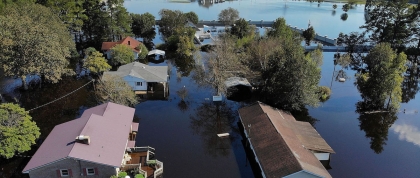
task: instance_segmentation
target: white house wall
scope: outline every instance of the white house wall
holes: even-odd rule
[[[131,86],[134,91],[143,91],[147,90],[147,82],[145,80],[131,76],[126,76],[122,78]],[[141,82],[141,86],[136,85],[137,82]]]
[[[329,160],[330,156],[330,153],[314,153],[314,154],[318,159],[319,160]]]

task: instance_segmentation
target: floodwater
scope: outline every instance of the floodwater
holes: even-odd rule
[[[245,177],[255,177],[245,152],[237,125],[237,109],[247,103],[227,100],[218,104],[210,102],[214,91],[210,88],[200,88],[192,79],[191,63],[177,63],[172,61],[169,86],[169,97],[164,100],[148,100],[136,105],[136,116],[139,122],[139,133],[137,137],[137,146],[150,146],[156,148],[156,158],[164,162],[164,178],[224,177],[228,178]],[[343,84],[335,80],[332,74],[342,68],[333,64],[333,53],[324,53],[324,61],[320,85],[332,87],[332,94],[329,100],[317,108],[308,108],[307,112],[298,115],[309,115],[302,119],[312,122],[317,130],[336,152],[331,159],[329,172],[334,177],[420,177],[420,171],[420,116],[417,112],[420,108],[419,95],[415,89],[412,100],[401,104],[401,110],[406,109],[406,113],[400,112],[391,116],[378,114],[374,115],[362,115],[356,112],[356,103],[362,100],[358,91],[354,84],[354,70],[344,70],[349,78]],[[343,12],[340,4],[333,16],[332,3],[312,3],[301,1],[257,0],[227,1],[223,3],[212,3],[208,0],[185,3],[178,3],[162,0],[125,1],[128,11],[134,13],[150,12],[158,18],[158,11],[163,8],[188,12],[195,11],[203,21],[217,19],[217,14],[223,9],[230,7],[238,9],[242,18],[254,20],[274,20],[279,17],[284,17],[290,25],[306,29],[309,20],[319,34],[335,37],[341,32],[361,31],[357,28],[364,23],[363,5],[349,11],[347,21],[341,21],[340,16]],[[56,103],[33,111],[31,115],[41,128],[41,138],[45,138],[55,125],[76,118],[87,108],[94,106],[91,95],[93,88],[89,86]],[[20,80],[4,79],[0,81],[1,94],[5,94],[7,101],[16,98],[27,110],[55,99],[87,83],[89,79],[66,78],[57,84],[45,85],[39,90],[35,85],[33,90],[25,92],[18,90]],[[22,177],[21,171],[29,159],[17,157],[9,160],[0,159],[0,177]],[[183,102],[176,92],[185,87],[188,93]],[[226,132],[231,133],[229,138],[218,138],[216,134]],[[153,42],[157,44],[162,43],[158,35]],[[35,147],[24,156],[33,154],[37,147]],[[167,61],[160,64],[149,63],[149,65],[165,65]]]

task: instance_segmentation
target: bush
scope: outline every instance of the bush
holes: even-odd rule
[[[325,86],[321,86],[318,88],[318,92],[320,97],[320,101],[323,102],[327,101],[330,98],[331,92],[330,88],[329,88]]]

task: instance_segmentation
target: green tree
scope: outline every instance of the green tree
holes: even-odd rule
[[[307,45],[309,46],[311,41],[315,38],[315,31],[313,27],[311,25],[309,28],[303,31],[303,36],[305,40]]]
[[[186,21],[186,17],[183,12],[178,10],[174,11],[167,9],[163,9],[159,11],[159,16],[160,14],[161,18],[159,25],[160,26],[159,30],[165,37],[169,37],[173,35],[176,28],[184,27]]]
[[[106,4],[97,0],[87,0],[82,3],[84,11],[83,14],[88,17],[83,21],[82,32],[83,30],[83,43],[82,48],[93,47],[99,51],[101,47],[103,41],[110,41],[111,32],[108,28],[110,22],[109,15],[104,9],[106,8]]]
[[[318,91],[319,91],[318,84],[321,77],[321,73],[317,63],[315,60],[305,56],[303,47],[292,39],[286,37],[280,36],[279,40],[285,40],[275,48],[279,48],[276,53],[269,57],[267,70],[263,71],[262,76],[264,83],[262,89],[262,94],[265,96],[266,102],[276,107],[288,110],[299,110],[307,105],[314,107],[318,106],[320,97]],[[283,34],[291,34],[287,32]]]
[[[109,14],[110,22],[107,27],[109,27],[111,31],[111,38],[114,41],[124,38],[122,37],[131,36],[132,34],[131,28],[132,20],[129,13],[128,13],[126,8],[123,5],[124,0],[107,0],[106,3],[107,11]]]
[[[112,68],[111,67],[103,56],[103,54],[93,48],[89,48],[85,51],[89,51],[86,54],[87,57],[85,59],[83,65],[84,68],[88,69],[91,73],[96,74],[96,75],[108,70]]]
[[[364,108],[368,108],[376,110],[390,110],[395,111],[399,108],[399,104],[402,99],[402,92],[401,88],[403,80],[403,74],[406,70],[406,56],[403,52],[398,54],[392,50],[391,45],[387,43],[380,43],[375,46],[365,58],[366,68],[362,73],[358,74],[356,83],[359,90],[364,101]]]
[[[134,61],[134,55],[133,51],[129,46],[122,44],[118,44],[111,48],[111,59],[109,59],[109,63],[114,66],[118,65],[122,65],[130,63]]]
[[[7,158],[10,158],[14,156],[16,152],[21,153],[27,151],[31,149],[31,145],[35,144],[35,141],[40,135],[39,129],[27,111],[15,104],[9,103],[2,103],[0,106],[0,156]]]
[[[21,77],[24,88],[27,89],[26,80],[26,75],[39,75],[43,80],[48,82],[57,83],[63,75],[71,75],[75,73],[72,70],[67,68],[69,64],[70,51],[74,51],[74,43],[69,33],[65,24],[47,8],[41,5],[35,4],[25,4],[25,5],[9,7],[2,12],[0,16],[0,47],[0,62],[4,71],[6,76],[17,77]]]
[[[197,24],[199,20],[199,19],[198,15],[194,12],[190,11],[192,12],[189,12],[184,14],[186,18],[186,19],[195,24]]]
[[[408,4],[408,0],[403,0],[399,1],[381,1],[374,6],[369,12],[370,19],[369,17],[364,25],[359,28],[365,29],[369,35],[369,39],[375,43],[387,42],[391,44],[394,49],[404,46],[410,39],[412,35],[411,26],[415,19],[419,17],[419,13]]]
[[[149,39],[148,33],[149,35],[151,30],[152,31],[154,32],[155,18],[153,15],[147,12],[148,13],[140,14],[130,14],[132,19],[132,26],[131,24],[132,31],[136,37],[140,37]]]
[[[140,52],[138,55],[138,59],[145,59],[147,56],[149,51],[148,50],[146,46],[142,43],[141,42],[137,48],[141,51]]]
[[[251,33],[253,33],[253,30],[245,19],[241,18],[237,20],[236,20],[234,24],[232,26],[229,32],[233,35],[240,39],[241,39],[245,37]]]
[[[334,10],[337,8],[337,4],[335,4],[332,6]]]
[[[235,21],[239,19],[239,11],[230,7],[229,8],[222,10],[218,15],[218,20],[224,24],[227,25],[232,25]]]
[[[348,12],[349,8],[350,10],[350,5],[349,4],[345,4],[342,6],[342,10],[345,12]]]
[[[108,102],[112,102],[123,105],[129,106],[133,106],[138,103],[138,99],[136,95],[129,84],[122,78],[118,76],[107,74],[105,73],[99,81],[99,82],[95,84],[95,95],[98,101],[98,102],[103,103]]]
[[[268,37],[282,38],[286,38],[289,40],[294,41],[294,43],[300,43],[301,40],[302,42],[300,35],[296,32],[292,30],[287,26],[286,21],[284,18],[277,18],[274,22],[272,28],[267,34]],[[293,39],[295,40],[292,40]]]
[[[83,25],[83,21],[87,19],[87,16],[82,12],[84,11],[83,6],[83,1],[81,0],[71,0],[73,1],[65,0],[39,0],[36,2],[50,8],[53,12],[53,13],[58,15],[59,17],[63,22],[63,23],[68,24],[69,31],[74,34],[74,38],[76,42],[79,42],[80,32]]]

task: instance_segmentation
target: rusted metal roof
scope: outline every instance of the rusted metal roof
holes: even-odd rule
[[[245,131],[250,138],[250,142],[258,159],[266,177],[283,177],[301,171],[305,171],[321,177],[332,177],[311,151],[312,150],[330,153],[334,152],[331,148],[309,123],[300,122],[295,120],[293,116],[285,112],[269,106],[260,102],[256,104],[239,109],[239,114]]]

